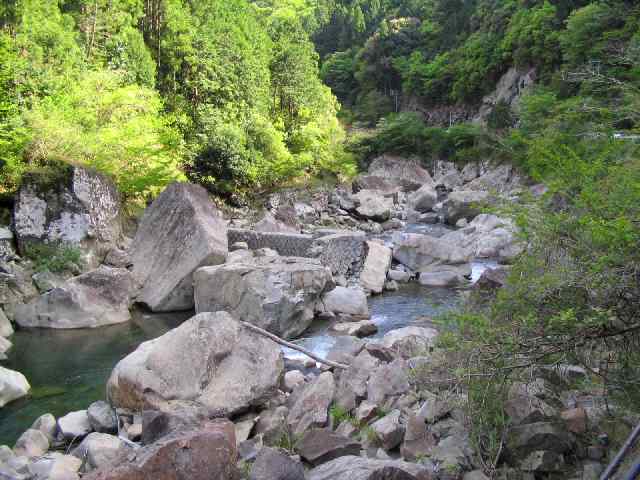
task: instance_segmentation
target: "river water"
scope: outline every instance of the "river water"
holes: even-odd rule
[[[16,332],[11,339],[14,345],[8,353],[8,359],[2,366],[19,371],[25,375],[32,387],[32,395],[0,408],[0,444],[12,445],[20,434],[30,426],[36,418],[45,413],[52,413],[56,418],[71,411],[85,409],[94,401],[105,398],[105,385],[110,373],[117,362],[136,348],[141,342],[160,336],[190,317],[193,313],[165,314],[152,314],[135,311],[133,320],[125,324],[90,330],[24,330]],[[443,313],[458,308],[462,301],[459,290],[447,288],[427,288],[415,283],[401,285],[399,291],[386,293],[369,299],[371,318],[377,324],[379,331],[373,338],[379,338],[389,331],[409,325],[433,326],[431,319]],[[317,321],[302,339],[296,342],[322,356],[335,344],[335,338],[327,332],[328,325]],[[484,269],[495,266],[496,262],[485,260],[472,263],[473,281],[477,280]],[[296,358],[303,354],[284,348],[286,357]]]

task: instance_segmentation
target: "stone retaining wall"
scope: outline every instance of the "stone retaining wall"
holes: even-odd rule
[[[246,242],[251,250],[263,248],[269,248],[277,251],[279,255],[312,258],[318,258],[322,264],[330,268],[334,275],[343,275],[352,274],[357,271],[362,262],[364,251],[365,234],[361,232],[333,231],[323,231],[319,237],[305,234],[259,232],[246,229],[228,229],[227,235],[229,245],[239,242]]]

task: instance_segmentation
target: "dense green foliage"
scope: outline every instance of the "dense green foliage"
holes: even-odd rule
[[[114,176],[126,197],[140,198],[153,193],[172,179],[190,178],[219,193],[230,194],[248,189],[265,188],[287,180],[324,171],[353,174],[350,157],[342,152],[343,131],[335,116],[339,106],[329,89],[318,78],[318,57],[308,36],[318,22],[315,11],[301,1],[250,2],[245,0],[187,2],[182,0],[19,0],[2,7],[0,14],[0,128],[1,190],[15,190],[23,172],[62,163],[88,165]]]
[[[410,100],[426,108],[446,104],[477,105],[485,94],[492,90],[500,76],[512,66],[524,69],[535,67],[539,78],[546,82],[551,81],[560,66],[578,66],[587,61],[598,59],[629,39],[637,29],[639,11],[635,3],[623,0],[605,1],[571,0],[385,0],[367,2],[359,0],[324,0],[332,12],[331,19],[313,37],[323,58],[322,75],[341,101],[353,109],[355,119],[373,124],[382,116],[398,110]]]

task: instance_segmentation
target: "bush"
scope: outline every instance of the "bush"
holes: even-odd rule
[[[25,249],[25,256],[34,263],[35,270],[39,272],[48,271],[55,273],[62,273],[81,269],[83,265],[82,255],[81,250],[77,247],[72,245],[61,243],[53,243],[49,244],[37,243],[28,243]]]

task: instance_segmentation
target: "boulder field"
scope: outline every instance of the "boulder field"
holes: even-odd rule
[[[484,479],[465,409],[466,393],[448,383],[439,369],[444,361],[433,328],[407,326],[370,339],[379,326],[371,320],[367,297],[403,287],[398,284],[415,281],[430,287],[468,287],[472,261],[483,257],[508,264],[524,249],[512,220],[482,212],[485,205],[516,200],[528,188],[512,166],[477,163],[460,168],[440,161],[429,173],[418,160],[383,155],[350,185],[303,193],[279,192],[265,201],[265,212],[226,209],[224,216],[201,187],[185,183],[172,183],[147,207],[136,228],[125,228],[124,216],[107,179],[75,167],[59,191],[47,193],[36,180],[26,182],[16,203],[16,224],[0,230],[0,359],[10,349],[14,323],[23,328],[91,328],[128,321],[135,303],[156,312],[196,311],[193,317],[161,336],[143,343],[115,365],[108,380],[105,399],[56,418],[49,413],[37,419],[12,447],[0,447],[0,477],[15,480],[200,480],[285,480]],[[589,433],[601,412],[592,402],[570,401],[565,374],[532,372],[531,381],[509,390],[506,414],[510,421],[496,478],[585,478],[583,473],[596,471],[602,457]],[[329,363],[284,359],[280,343],[300,337],[318,316],[329,322],[336,345],[325,355]],[[81,249],[89,260],[78,272],[44,272],[23,256],[25,247],[56,241]],[[0,406],[29,394],[28,378],[0,366]],[[494,289],[504,284],[508,265],[485,273],[477,288]]]

